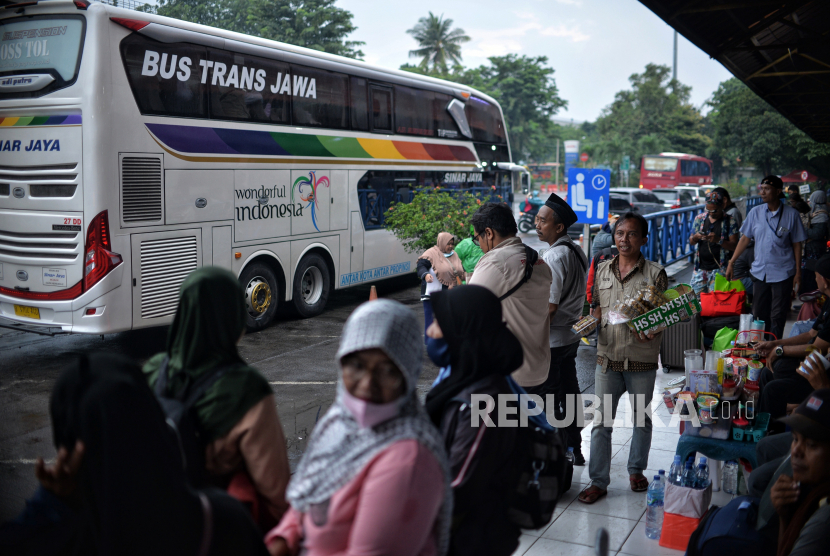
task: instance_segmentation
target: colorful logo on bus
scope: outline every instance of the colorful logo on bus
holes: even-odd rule
[[[294,202],[295,189],[302,202],[307,203],[304,208],[310,208],[311,212],[313,225],[317,231],[320,231],[316,221],[319,208],[317,192],[318,186],[330,187],[330,182],[328,177],[324,176],[317,179],[315,171],[310,171],[308,177],[302,176],[296,179],[292,185],[291,198],[291,202]]]

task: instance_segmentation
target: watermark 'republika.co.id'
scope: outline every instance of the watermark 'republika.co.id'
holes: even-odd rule
[[[684,421],[695,427],[702,427],[693,401],[680,399],[669,416],[657,412],[655,404],[647,400],[644,394],[629,395],[630,407],[622,416],[615,418],[611,411],[613,400],[612,394],[606,394],[601,398],[593,394],[565,395],[565,404],[552,394],[546,395],[544,401],[540,395],[530,394],[500,394],[495,397],[487,394],[471,394],[471,424],[475,429],[483,423],[489,427],[527,427],[530,417],[543,414],[545,406],[549,408],[546,414],[546,419],[551,426],[559,428],[567,427],[575,422],[581,429],[587,422],[608,427],[644,427],[649,425],[653,428],[672,428],[676,430],[680,421]],[[557,418],[553,409],[558,402],[564,412],[563,418]],[[730,418],[730,408],[724,404],[720,410],[725,413],[721,418]],[[752,401],[746,403],[748,413],[753,410]],[[625,399],[620,397],[618,411],[622,408]],[[492,413],[498,407],[497,417],[494,422]]]

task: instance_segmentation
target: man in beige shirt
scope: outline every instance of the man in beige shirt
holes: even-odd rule
[[[469,283],[486,287],[501,299],[504,319],[508,326],[523,346],[524,362],[512,375],[517,383],[533,394],[532,388],[543,384],[548,376],[550,362],[548,301],[552,279],[551,270],[532,248],[526,247],[517,236],[517,226],[511,210],[506,204],[494,203],[484,203],[470,219],[474,229],[474,242],[485,253],[476,266]]]

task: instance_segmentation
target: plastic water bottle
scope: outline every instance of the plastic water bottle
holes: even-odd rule
[[[680,485],[681,481],[682,472],[681,457],[680,455],[674,455],[674,461],[670,467],[668,481],[675,485]]]
[[[655,475],[654,480],[649,486],[647,493],[646,528],[646,536],[651,539],[660,539],[663,521],[664,490],[660,475]]]
[[[722,484],[722,488],[725,492],[733,495],[737,493],[738,479],[738,465],[736,461],[732,460],[726,462],[723,469]]]
[[[708,466],[704,463],[699,463],[698,468],[696,474],[696,488],[701,489],[706,489],[711,483],[709,477],[709,473]]]
[[[691,488],[696,488],[697,478],[696,473],[694,469],[691,461],[687,461],[685,467],[681,480],[681,486]]]
[[[573,465],[575,461],[574,448],[572,447],[568,447],[568,450],[565,457]]]
[[[666,483],[667,485],[667,480],[666,471],[661,469],[662,470],[658,470],[658,474],[661,480],[661,484],[665,492]]]

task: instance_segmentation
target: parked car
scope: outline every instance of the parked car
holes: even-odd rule
[[[629,203],[629,210],[645,215],[666,210],[663,201],[656,196],[652,191],[638,188],[610,188],[611,194],[622,198]]]
[[[675,190],[681,190],[688,191],[691,195],[696,204],[704,204],[707,195],[711,191],[717,186],[713,185],[699,186],[688,186],[680,185],[675,187]]]
[[[656,188],[650,191],[663,202],[665,209],[670,210],[694,205],[696,202],[689,191],[672,188]]]
[[[614,193],[612,188],[609,198],[609,213],[619,216],[630,211],[636,210],[629,201],[627,196]],[[584,224],[577,223],[568,228],[568,235],[573,239],[577,239],[583,234]],[[602,225],[591,225],[592,234],[598,232]]]

